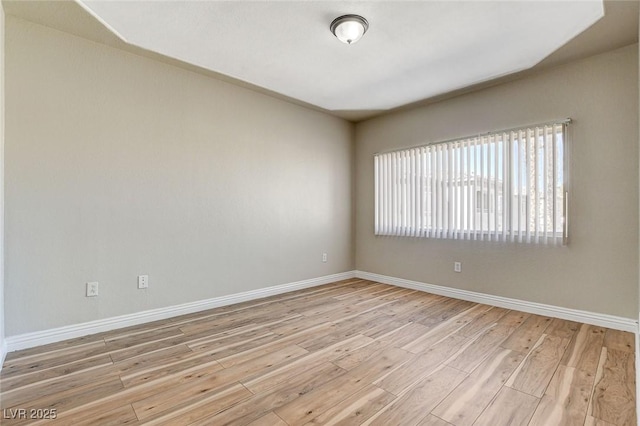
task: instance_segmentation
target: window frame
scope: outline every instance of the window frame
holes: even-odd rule
[[[569,244],[570,140],[571,118],[490,132],[478,135],[381,152],[374,154],[374,235],[379,236],[403,236],[448,239],[483,240],[540,244],[563,245]],[[380,205],[381,192],[386,196],[384,206]],[[387,222],[381,225],[381,214]],[[476,223],[476,215],[480,215],[480,223]],[[482,199],[475,201],[479,193]],[[401,190],[395,188],[404,185]]]

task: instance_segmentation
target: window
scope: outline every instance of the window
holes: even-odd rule
[[[567,121],[510,130],[374,155],[375,183],[375,235],[382,235],[553,244],[567,244],[567,202],[566,167]]]

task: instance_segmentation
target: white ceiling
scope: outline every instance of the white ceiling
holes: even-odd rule
[[[127,43],[234,78],[285,96],[331,111],[367,110],[386,110],[436,96],[532,67],[604,16],[603,1],[364,1],[102,1],[76,0],[88,11]],[[350,13],[360,14],[370,22],[370,29],[357,44],[347,45],[338,41],[329,31],[329,24],[337,16]]]

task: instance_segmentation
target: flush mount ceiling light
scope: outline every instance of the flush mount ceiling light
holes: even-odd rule
[[[344,15],[334,19],[330,26],[331,31],[341,42],[348,44],[352,44],[358,41],[362,37],[369,27],[368,21],[364,18],[358,15],[348,14],[350,15]]]

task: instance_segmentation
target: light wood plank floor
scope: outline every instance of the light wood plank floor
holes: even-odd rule
[[[12,353],[8,356],[0,377],[0,398],[3,411],[2,424],[47,424],[288,425],[353,424],[390,425],[636,425],[633,334],[463,301],[356,279],[268,298]],[[55,409],[56,419],[35,420],[28,417],[50,414]]]

